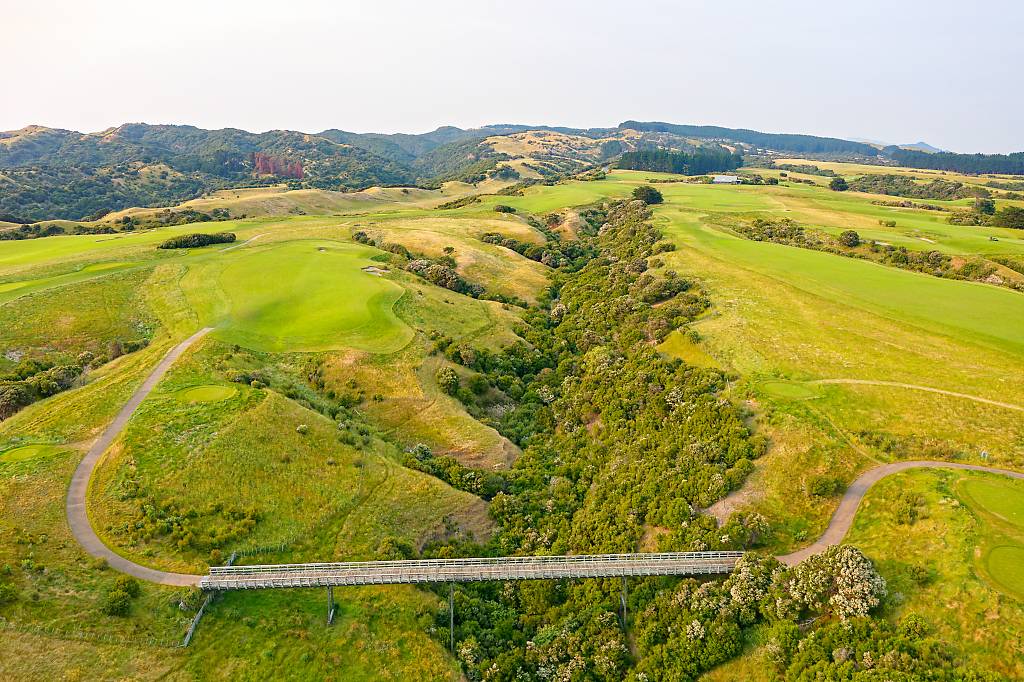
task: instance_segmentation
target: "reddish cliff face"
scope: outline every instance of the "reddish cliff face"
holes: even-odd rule
[[[301,161],[290,161],[284,158],[275,157],[259,152],[252,153],[252,161],[255,173],[259,175],[270,175],[300,179],[304,178],[304,169]]]

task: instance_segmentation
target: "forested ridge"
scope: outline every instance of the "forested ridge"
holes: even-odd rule
[[[999,154],[963,154],[948,152],[931,153],[897,148],[892,148],[885,151],[902,166],[926,169],[942,170],[974,174],[1009,174],[1020,175],[1024,174],[1024,152],[1018,152],[1005,155]]]
[[[616,165],[623,169],[691,175],[698,175],[733,170],[743,165],[742,154],[735,154],[720,146],[712,147],[699,147],[690,152],[673,152],[666,150],[641,150],[623,153]]]
[[[683,125],[660,122],[649,122],[627,121],[620,124],[620,128],[641,131],[651,131],[671,133],[676,135],[701,139],[711,139],[730,140],[772,150],[808,153],[851,153],[871,157],[879,155],[878,149],[868,144],[839,139],[798,134],[767,133],[745,129],[736,129],[714,126]]]

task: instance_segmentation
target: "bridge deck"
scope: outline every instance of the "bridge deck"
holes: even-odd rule
[[[211,567],[209,575],[201,579],[199,587],[206,590],[256,589],[411,583],[462,582],[497,580],[516,580],[637,576],[722,574],[731,572],[743,552],[705,552],[480,558],[237,566]]]

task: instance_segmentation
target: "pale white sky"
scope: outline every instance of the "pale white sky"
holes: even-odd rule
[[[330,127],[363,132],[421,132],[446,124],[468,127],[501,122],[589,127],[612,126],[628,118],[873,139],[900,144],[920,140],[958,151],[1006,152],[1024,150],[1024,99],[1020,71],[1024,58],[1024,3],[1013,0],[858,0],[852,3],[815,0],[602,1],[376,0],[197,1],[103,0],[2,0],[3,69],[0,129],[14,129],[32,123],[92,132],[125,122],[185,123],[207,128],[234,127],[255,131],[282,128],[314,132]]]

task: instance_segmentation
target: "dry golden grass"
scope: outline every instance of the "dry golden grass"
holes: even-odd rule
[[[986,174],[981,176],[967,175],[951,171],[946,171],[889,166],[822,161],[797,158],[777,159],[776,164],[805,164],[814,165],[822,169],[831,170],[841,175],[882,174],[889,174],[904,175],[924,180],[941,179],[971,184],[981,184],[987,179],[996,179],[1017,180],[1017,176],[994,174]]]
[[[410,445],[420,442],[427,444],[437,454],[451,455],[467,466],[482,468],[502,468],[518,457],[518,449],[495,431],[469,416],[460,403],[437,388],[435,377],[441,358],[428,355],[431,343],[427,337],[432,332],[440,332],[462,343],[494,348],[512,343],[517,339],[509,329],[517,319],[515,313],[504,309],[497,303],[475,300],[434,287],[409,277],[400,281],[410,292],[396,307],[399,317],[419,332],[414,342],[397,353],[376,355],[354,351],[331,353],[326,360],[324,376],[327,386],[340,391],[351,381],[368,392],[367,397],[380,396],[379,400],[369,399],[359,408],[375,422],[392,431],[401,441]]]
[[[542,242],[542,238],[535,230],[516,218],[467,219],[443,217],[407,218],[354,223],[352,228],[364,230],[372,236],[403,245],[411,251],[434,258],[444,255],[444,247],[453,247],[458,272],[470,280],[484,285],[488,290],[533,302],[549,281],[547,267],[502,247],[481,242],[478,237],[485,232],[494,231],[525,241]]]

